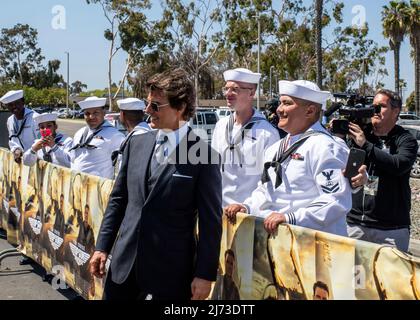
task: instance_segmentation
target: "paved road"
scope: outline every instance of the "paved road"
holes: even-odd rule
[[[67,119],[58,119],[57,122],[58,127],[58,131],[63,133],[71,137],[73,137],[76,131],[86,125],[86,122],[82,119],[77,119],[73,120]]]
[[[60,290],[56,290],[47,282],[42,281],[43,269],[35,263],[28,265],[19,266],[20,257],[9,257],[1,261],[0,270],[0,300],[72,300],[80,297],[72,289]],[[0,251],[11,248],[14,248],[4,239],[0,237]]]

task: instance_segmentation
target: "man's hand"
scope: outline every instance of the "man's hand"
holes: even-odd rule
[[[236,222],[236,215],[239,211],[240,212],[246,213],[247,211],[246,207],[241,204],[233,204],[226,206],[224,209],[224,211],[228,219],[228,221],[235,225]]]
[[[367,183],[368,180],[367,167],[366,165],[362,165],[359,169],[358,171],[359,173],[355,176],[351,178],[351,185],[353,189],[362,186]]]
[[[286,219],[284,214],[276,212],[272,212],[269,216],[265,218],[264,222],[264,226],[267,232],[272,233],[274,233],[277,229],[278,225],[286,222]]]
[[[100,251],[95,251],[91,259],[90,260],[89,265],[90,273],[94,276],[98,278],[102,278],[105,274],[106,273],[105,268],[105,266],[108,255],[107,253]]]
[[[21,149],[16,149],[13,153],[14,157],[14,161],[18,163],[21,163],[23,154],[23,150]]]
[[[362,129],[356,124],[350,122],[349,125],[349,135],[359,147],[362,147],[366,142],[366,138]]]
[[[211,281],[210,281],[196,277],[195,277],[192,282],[191,284],[192,296],[191,300],[204,300],[209,296],[211,289]]]

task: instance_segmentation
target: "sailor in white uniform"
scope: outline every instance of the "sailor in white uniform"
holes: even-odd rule
[[[277,111],[280,117],[279,127],[288,132],[287,136],[269,148],[265,154],[265,169],[258,187],[244,203],[229,206],[225,211],[229,218],[234,218],[238,211],[244,211],[263,218],[265,227],[268,232],[275,232],[279,224],[287,223],[336,234],[346,236],[346,215],[352,207],[351,188],[347,179],[343,176],[342,171],[346,166],[349,150],[345,144],[338,143],[318,121],[322,106],[330,96],[329,92],[321,91],[315,83],[303,80],[292,81],[279,81],[280,99],[281,103]]]
[[[112,153],[112,158],[113,163],[115,170],[115,176],[117,176],[121,164],[122,156],[125,148],[132,136],[139,135],[147,132],[151,130],[148,124],[144,120],[144,116],[145,102],[137,98],[125,98],[127,99],[118,100],[117,103],[120,110],[120,120],[124,125],[128,132],[128,134],[121,144],[120,148]]]
[[[228,106],[235,111],[231,116],[223,118],[217,122],[212,138],[212,147],[220,154],[222,163],[221,167],[222,179],[222,195],[223,207],[235,203],[242,203],[249,197],[258,184],[264,167],[263,156],[266,149],[280,139],[277,129],[270,124],[263,115],[252,107],[255,92],[261,75],[242,68],[224,71],[225,86],[223,90]]]
[[[125,137],[110,123],[104,119],[105,115],[105,108],[106,98],[90,97],[78,103],[84,112],[87,126],[82,128],[77,131],[74,137],[72,146],[67,153],[70,157],[71,161],[71,169],[102,177],[111,179],[114,177],[114,173],[111,156],[113,151],[118,150]]]
[[[23,154],[23,163],[28,166],[32,166],[36,163],[37,159],[41,159],[45,161],[66,167],[70,167],[70,159],[66,152],[72,144],[72,138],[64,134],[57,132],[57,126],[56,122],[58,115],[54,113],[45,113],[36,115],[33,118],[39,129],[41,135],[41,139],[37,139],[29,149]]]
[[[9,149],[13,152],[16,162],[20,163],[24,152],[29,149],[37,138],[38,134],[38,128],[36,124],[33,120],[33,116],[37,114],[37,113],[30,109],[25,107],[24,104],[23,90],[13,90],[8,92],[0,98],[0,103],[4,104],[13,115],[10,116],[7,121],[7,125],[9,136]]]

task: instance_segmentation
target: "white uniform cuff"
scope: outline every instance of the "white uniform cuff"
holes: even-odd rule
[[[285,214],[286,223],[289,224],[297,225],[296,224],[296,218],[294,213],[292,211],[291,213]]]

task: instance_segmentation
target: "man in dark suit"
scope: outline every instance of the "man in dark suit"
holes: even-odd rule
[[[195,111],[195,95],[194,88],[187,75],[182,69],[175,69],[154,76],[146,83],[149,90],[146,112],[151,115],[151,126],[154,130],[132,138],[125,149],[123,156],[121,169],[115,183],[100,230],[96,246],[96,250],[90,262],[91,273],[100,278],[105,274],[105,263],[113,245],[112,259],[104,290],[104,299],[155,299],[159,300],[176,299],[207,299],[211,289],[211,282],[216,280],[222,228],[221,179],[218,154],[206,143],[198,138],[186,124]],[[198,217],[198,235],[196,228]]]

